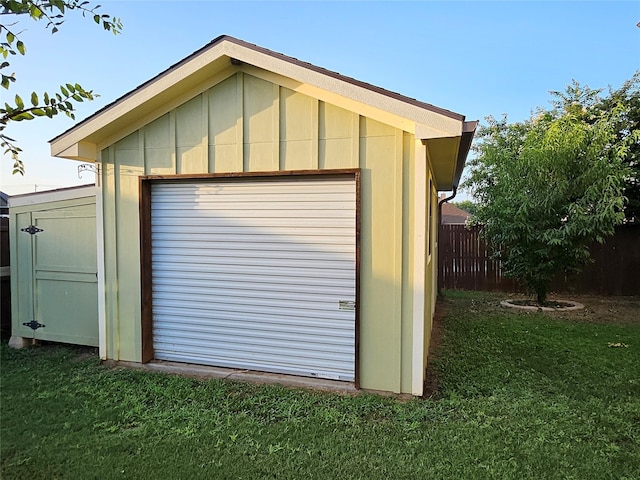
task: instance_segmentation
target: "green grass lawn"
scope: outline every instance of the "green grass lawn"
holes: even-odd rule
[[[473,478],[554,479],[640,479],[640,321],[586,321],[580,317],[518,313],[498,308],[496,295],[449,292],[444,302],[446,314],[442,321],[442,341],[430,365],[440,384],[436,398],[405,401],[373,395],[348,396],[213,380],[204,380],[100,366],[95,357],[79,356],[77,350],[53,346],[16,351],[1,345],[1,478],[6,479],[172,479],[265,478],[462,479]]]

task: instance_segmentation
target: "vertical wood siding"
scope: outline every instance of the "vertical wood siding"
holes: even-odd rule
[[[403,186],[411,171],[415,140],[413,135],[246,73],[238,72],[102,151],[102,187],[104,205],[107,345],[109,358],[141,362],[139,214],[138,176],[145,175],[321,169],[362,168],[361,333],[361,387],[393,391],[406,391],[410,382],[411,344],[411,295],[407,269],[411,268],[411,241],[403,238],[411,229],[410,205],[414,202],[412,190],[405,190]]]

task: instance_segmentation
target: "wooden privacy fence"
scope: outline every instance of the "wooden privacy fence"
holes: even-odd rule
[[[588,265],[580,275],[567,278],[561,275],[555,278],[552,283],[552,291],[609,295],[640,295],[640,225],[619,226],[614,236],[610,237],[604,244],[593,244],[590,249],[593,263]],[[438,287],[446,289],[460,289],[484,291],[504,291],[513,292],[522,291],[522,287],[512,279],[504,277],[500,262],[491,259],[486,243],[480,238],[478,227],[467,228],[463,225],[441,225],[439,232],[439,274]]]

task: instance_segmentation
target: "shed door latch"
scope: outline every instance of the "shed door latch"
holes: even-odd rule
[[[46,325],[40,323],[35,320],[31,320],[33,321],[23,323],[23,325],[29,327],[35,331],[36,330],[41,327],[45,327]]]
[[[43,231],[44,230],[32,225],[29,226],[20,230],[27,233],[29,233],[30,235],[34,235],[35,234]]]

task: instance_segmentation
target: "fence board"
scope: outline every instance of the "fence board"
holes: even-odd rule
[[[627,225],[616,228],[616,233],[603,244],[593,244],[590,249],[593,262],[586,267],[580,275],[569,277],[559,275],[552,281],[552,291],[590,294],[613,295],[640,295],[640,225]],[[468,228],[463,225],[441,225],[439,231],[439,273],[438,288],[489,291],[519,292],[523,289],[512,279],[504,277],[500,263],[490,258],[490,253],[486,243],[480,236],[477,227]]]

